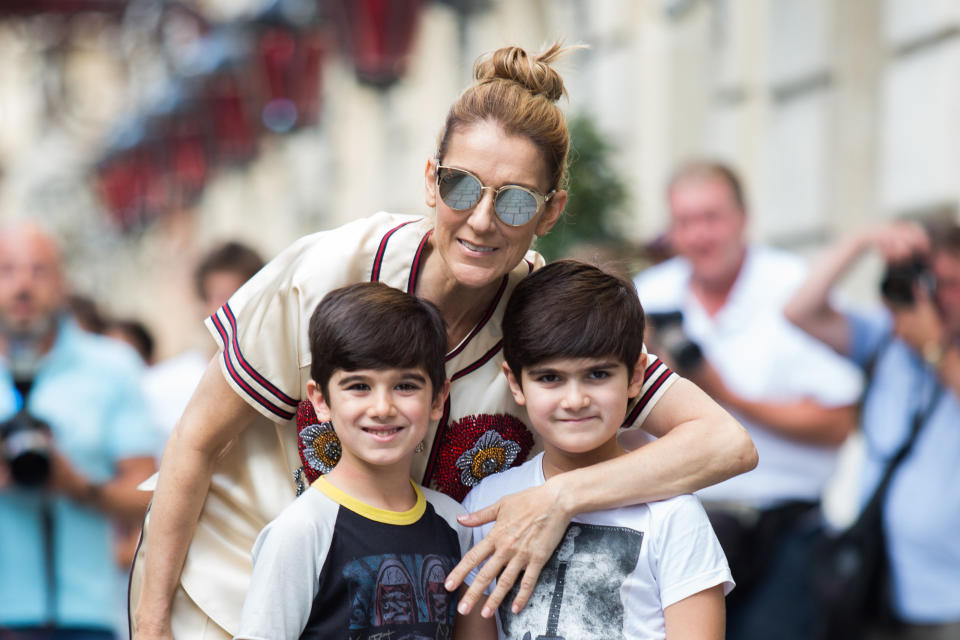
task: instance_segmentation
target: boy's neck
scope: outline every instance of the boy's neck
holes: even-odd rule
[[[391,511],[402,512],[412,509],[417,501],[417,496],[410,482],[410,461],[387,466],[371,465],[344,455],[333,470],[326,474],[327,481],[354,498],[372,507]]]
[[[601,446],[588,452],[576,453],[561,450],[544,440],[544,452],[542,460],[542,471],[546,480],[556,475],[616,458],[627,453],[618,444],[615,436]]]

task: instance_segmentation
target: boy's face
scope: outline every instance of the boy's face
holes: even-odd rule
[[[400,463],[408,465],[415,448],[424,438],[430,421],[441,418],[449,383],[433,398],[432,387],[426,371],[419,369],[352,370],[336,370],[329,381],[327,398],[314,380],[309,381],[307,387],[308,396],[320,420],[332,422],[342,446],[341,464],[348,463],[382,467]]]
[[[642,389],[645,356],[641,356],[632,376],[628,375],[627,367],[615,357],[589,358],[559,358],[523,368],[521,375],[522,387],[505,363],[504,370],[510,383],[512,393],[518,404],[525,406],[533,427],[548,445],[568,454],[588,454],[608,445],[615,445],[616,435],[625,418],[629,398],[635,397]]]

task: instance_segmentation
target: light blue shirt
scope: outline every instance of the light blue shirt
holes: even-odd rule
[[[49,500],[53,516],[53,534],[55,589],[54,624],[60,626],[113,628],[120,588],[113,557],[110,522],[102,513],[58,495],[51,498],[41,491],[8,487],[0,491],[0,626],[31,626],[45,623],[48,617],[42,515],[44,500]],[[62,323],[55,345],[44,359],[27,402],[29,412],[50,424],[58,450],[63,453],[79,472],[95,482],[105,482],[114,476],[118,459],[154,455],[155,439],[139,389],[139,377],[142,369],[131,350],[108,339],[83,332],[71,323]],[[17,397],[5,362],[0,361],[0,418],[7,419],[16,409]]]
[[[932,414],[922,429],[911,454],[895,472],[885,504],[885,531],[893,578],[895,611],[905,621],[918,624],[960,621],[960,400],[954,392],[945,387]],[[851,355],[857,362],[866,363],[879,352],[864,405],[862,420],[867,449],[861,502],[865,502],[878,482],[886,462],[906,440],[916,411],[926,407],[937,380],[932,370],[900,340],[891,338],[891,317],[884,312],[873,315],[849,314],[853,339]]]

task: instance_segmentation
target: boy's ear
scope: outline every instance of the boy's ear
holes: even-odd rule
[[[644,383],[647,355],[645,352],[642,351],[634,367],[632,375],[628,385],[628,398],[633,398],[639,395]]]
[[[439,420],[443,417],[443,413],[446,400],[449,394],[450,387],[450,383],[449,379],[445,379],[442,387],[438,393],[435,396],[431,404],[431,408],[429,416],[431,420]]]
[[[508,381],[512,395],[517,404],[521,406],[525,406],[525,397],[521,385],[506,362],[502,362],[502,370]]]
[[[332,417],[329,406],[324,397],[319,385],[312,379],[307,382],[307,396],[313,407],[318,418],[322,422],[326,422],[331,421]]]

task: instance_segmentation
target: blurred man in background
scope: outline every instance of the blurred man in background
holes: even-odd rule
[[[856,405],[863,385],[857,369],[790,325],[781,314],[784,303],[806,275],[802,262],[791,254],[748,244],[746,207],[740,182],[732,170],[717,163],[695,162],[680,168],[668,186],[671,221],[669,241],[678,255],[641,273],[636,280],[638,291],[654,330],[650,348],[730,410],[750,432],[760,457],[756,470],[699,492],[731,565],[737,588],[728,599],[727,637],[731,640],[810,639],[813,632],[813,595],[806,574],[819,522],[819,500],[834,468],[837,449],[856,424]]]
[[[158,457],[166,440],[185,408],[187,403],[217,349],[213,340],[206,339],[207,349],[193,348],[156,364],[145,373],[143,386],[154,422],[160,437]],[[214,314],[230,297],[243,284],[263,267],[264,262],[260,255],[250,247],[235,241],[229,241],[215,247],[202,258],[194,272],[194,285],[204,318]]]
[[[897,468],[883,502],[884,533],[892,583],[890,596],[893,614],[906,625],[894,631],[881,631],[878,637],[911,640],[953,640],[960,637],[960,455],[960,226],[952,222],[930,233],[913,223],[898,222],[855,232],[832,246],[785,308],[787,317],[812,335],[871,372],[862,412],[862,430],[867,443],[862,492],[864,500],[872,494],[886,464],[907,439],[914,423],[921,428],[909,456]],[[828,299],[834,286],[852,265],[872,250],[880,254],[889,266],[881,288],[886,307],[870,313],[839,312]]]
[[[137,484],[154,472],[154,433],[144,425],[147,415],[138,386],[139,369],[132,351],[110,340],[81,331],[72,321],[65,320],[66,295],[59,250],[54,240],[37,227],[22,224],[0,230],[0,415],[4,420],[0,428],[0,638],[11,639],[112,638],[120,589],[113,564],[109,517],[137,521],[142,518],[150,495],[136,490]]]

